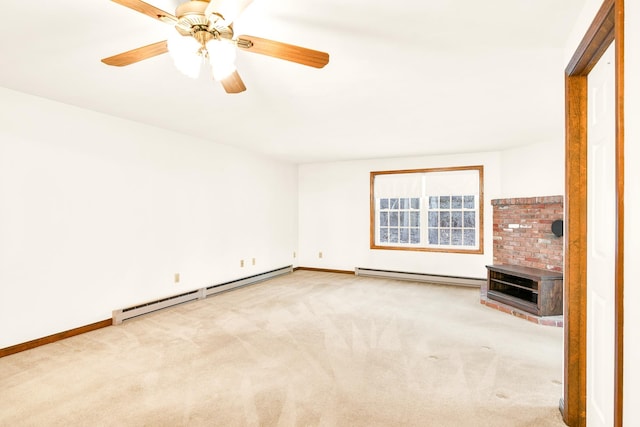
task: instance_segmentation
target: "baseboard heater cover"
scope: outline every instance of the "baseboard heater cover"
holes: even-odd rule
[[[240,287],[258,283],[281,275],[290,273],[294,270],[292,265],[262,273],[244,278],[224,283],[211,286],[205,288],[205,296],[207,296],[218,293],[223,292]]]
[[[360,276],[379,277],[394,279],[424,282],[440,284],[456,285],[460,286],[479,287],[484,283],[486,283],[486,278],[475,278],[456,276],[438,275],[422,273],[405,272],[357,267],[355,269],[355,274]]]
[[[288,266],[232,281],[206,287],[161,299],[140,304],[126,308],[113,311],[112,321],[113,325],[117,325],[126,320],[166,308],[187,302],[206,298],[207,296],[264,281],[293,271],[293,266]]]

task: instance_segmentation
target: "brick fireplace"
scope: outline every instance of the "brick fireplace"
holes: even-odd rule
[[[556,237],[551,230],[551,226],[554,221],[563,219],[563,196],[548,196],[543,197],[496,199],[491,201],[493,208],[493,264],[510,264],[563,272],[563,237]]]
[[[545,196],[539,197],[496,199],[491,201],[493,208],[493,264],[498,265],[508,265],[526,267],[557,272],[563,272],[563,236],[557,237],[552,230],[552,224],[558,220],[563,220],[563,196]],[[505,305],[487,298],[487,284],[481,287],[481,303],[500,310],[535,322],[557,326],[562,326],[562,316],[552,316],[557,318],[541,318]]]

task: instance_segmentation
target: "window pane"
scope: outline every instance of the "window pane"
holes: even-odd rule
[[[452,229],[451,232],[451,244],[454,245],[462,245],[463,243],[462,229]]]
[[[440,212],[440,217],[439,226],[442,227],[450,227],[450,212]]]
[[[397,198],[392,198],[390,199],[389,200],[389,209],[398,209],[399,205],[399,202]]]
[[[380,228],[380,242],[383,243],[387,243],[389,238],[388,228],[384,227],[386,228]]]
[[[473,196],[464,196],[464,208],[469,209],[474,209],[475,207],[475,197]]]
[[[464,233],[464,244],[468,246],[475,246],[475,230],[471,229],[465,229],[463,233]]]
[[[410,199],[406,198],[402,198],[401,200],[400,198],[400,209],[409,209],[410,207]]]
[[[409,229],[407,228],[400,228],[400,235],[399,239],[400,243],[409,243]]]
[[[439,208],[442,209],[450,209],[450,196],[440,196],[439,201],[440,201]]]
[[[420,212],[411,212],[410,215],[410,226],[413,227],[419,227],[420,225]]]
[[[452,196],[451,203],[451,208],[454,209],[461,209],[462,207],[463,201],[463,197],[461,196]]]
[[[411,209],[420,209],[420,199],[418,198],[412,198],[411,201]]]
[[[390,222],[389,220],[390,226],[398,226],[398,212],[390,212]]]
[[[440,229],[439,232],[439,243],[442,245],[449,245],[450,243],[450,230],[448,229]]]
[[[396,228],[392,228],[390,229],[389,230],[389,242],[392,243],[398,243],[398,229]]]
[[[380,209],[388,209],[389,207],[389,199],[385,198],[381,198],[383,199],[380,199]]]
[[[438,207],[438,197],[436,196],[430,196],[429,199],[429,208],[432,209],[437,209]]]
[[[420,243],[420,230],[416,228],[412,228],[410,231],[410,239],[411,243]]]
[[[462,211],[452,211],[451,214],[451,227],[454,227],[461,228],[463,225],[462,215]]]
[[[383,226],[388,226],[389,224],[389,213],[387,212],[381,212],[380,215],[380,225]]]
[[[428,232],[429,245],[430,244],[437,245],[438,243],[438,229],[436,228],[430,228]]]
[[[464,227],[467,228],[475,228],[475,212],[473,211],[471,212],[464,212]]]
[[[429,212],[428,215],[428,226],[431,227],[437,227],[438,225],[438,212]]]
[[[404,211],[400,211],[402,212],[399,212],[399,225],[402,226],[406,227],[409,226],[409,213]]]

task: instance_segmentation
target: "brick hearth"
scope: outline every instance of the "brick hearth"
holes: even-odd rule
[[[563,327],[563,315],[551,316],[545,316],[543,317],[532,314],[493,300],[487,299],[486,296],[480,302],[490,308],[499,310],[500,311],[529,321],[541,325],[559,327]]]

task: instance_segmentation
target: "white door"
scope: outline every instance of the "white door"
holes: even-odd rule
[[[614,382],[614,344],[615,260],[616,210],[615,187],[615,70],[614,45],[612,44],[588,76],[588,148],[587,173],[588,177],[587,198],[588,207],[587,260],[587,427],[613,426]]]

